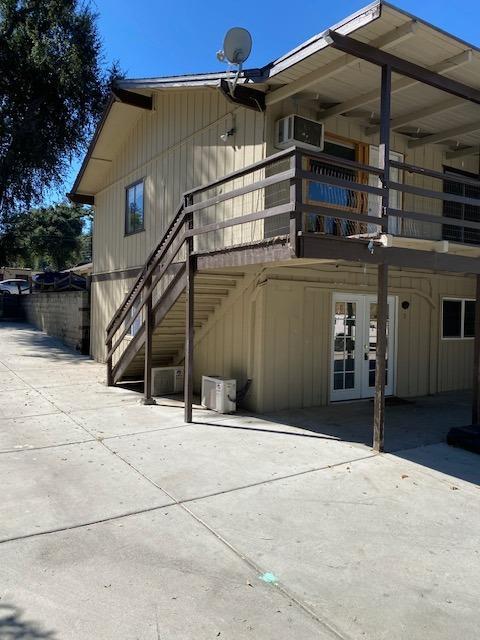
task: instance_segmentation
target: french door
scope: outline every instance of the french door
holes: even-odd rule
[[[331,401],[348,400],[373,397],[375,390],[376,348],[377,340],[377,296],[335,293],[333,297],[332,332]],[[386,395],[392,395],[394,391],[396,323],[396,297],[388,296],[388,305],[386,371]]]

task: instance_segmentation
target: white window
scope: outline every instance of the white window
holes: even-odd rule
[[[462,339],[473,338],[475,334],[475,300],[454,298],[443,298],[442,303],[442,339]]]
[[[143,179],[131,185],[126,188],[126,195],[125,226],[125,235],[130,235],[139,232],[144,231],[144,183]]]

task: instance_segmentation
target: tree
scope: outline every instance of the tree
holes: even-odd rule
[[[73,157],[82,151],[105,105],[111,78],[119,73],[116,66],[109,72],[102,72],[101,44],[96,25],[96,16],[86,4],[81,4],[79,0],[0,0],[0,222],[10,212],[21,206],[26,208],[39,202],[45,190],[60,185],[66,169]]]
[[[47,267],[57,270],[72,267],[80,260],[85,260],[85,252],[89,245],[89,237],[84,232],[84,220],[88,213],[82,207],[63,203],[55,205],[33,209],[29,212],[17,213],[9,216],[4,223],[4,231],[0,239],[0,263],[43,269]]]

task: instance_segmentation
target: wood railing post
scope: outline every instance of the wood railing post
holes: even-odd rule
[[[193,237],[188,237],[185,243],[186,259],[186,308],[185,341],[184,378],[184,419],[186,423],[191,423],[193,419],[193,381],[194,351],[194,274]],[[186,217],[185,230],[187,231],[193,228],[193,214],[191,213]],[[186,196],[185,201],[185,206],[190,206],[193,202],[193,196]]]
[[[149,294],[144,306],[145,321],[144,319],[145,337],[145,348],[144,371],[144,395],[143,404],[148,405],[155,404],[155,400],[152,397],[152,353],[153,331],[152,297],[153,293]],[[146,279],[144,287],[146,292],[150,288],[152,280],[151,276]]]
[[[107,359],[106,365],[107,367],[107,386],[113,386],[114,383],[113,378],[113,357],[111,354]],[[111,352],[112,346],[112,337],[106,343],[106,348],[107,354]]]
[[[387,333],[388,311],[388,265],[379,263],[378,268],[377,297],[377,323],[376,346],[376,362],[375,385],[374,408],[374,426],[373,449],[381,453],[384,449],[385,400],[386,357],[387,355]]]
[[[299,173],[302,169],[302,155],[296,148],[290,159],[290,167],[295,173],[294,177],[290,179],[290,191],[289,189],[290,203],[292,208],[290,214],[290,246],[292,256],[299,257],[299,236],[303,230],[302,227],[302,214],[301,207],[303,199],[302,186],[302,180],[299,176]]]
[[[389,198],[390,190],[389,186],[390,176],[390,131],[391,109],[391,67],[388,65],[383,65],[381,71],[381,110],[379,156],[379,167],[383,172],[381,177],[384,193],[382,197],[382,208],[381,212],[382,220],[382,230],[388,231],[388,218]]]
[[[472,424],[476,426],[480,425],[480,275],[476,275],[476,291],[475,314],[475,326],[474,349],[473,381],[472,388],[473,393],[472,408]]]

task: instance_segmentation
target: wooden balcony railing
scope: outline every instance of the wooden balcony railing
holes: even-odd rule
[[[392,161],[387,172],[373,166],[334,156],[291,148],[186,192],[165,233],[149,256],[141,272],[107,327],[106,341],[109,383],[112,383],[116,361],[121,357],[124,340],[139,316],[145,320],[145,308],[150,319],[159,317],[162,299],[178,289],[180,279],[186,272],[191,255],[223,251],[235,246],[263,242],[280,235],[288,236],[292,257],[300,257],[298,238],[309,233],[348,238],[374,238],[386,233],[428,240],[448,239],[480,245],[480,181],[466,176],[448,175],[428,169]],[[446,181],[459,185],[457,192],[451,193],[443,189]],[[424,186],[424,180],[440,184],[438,191]],[[398,179],[386,181],[384,175],[392,175],[392,168],[397,170]],[[460,230],[459,240],[455,240],[455,230]]]

